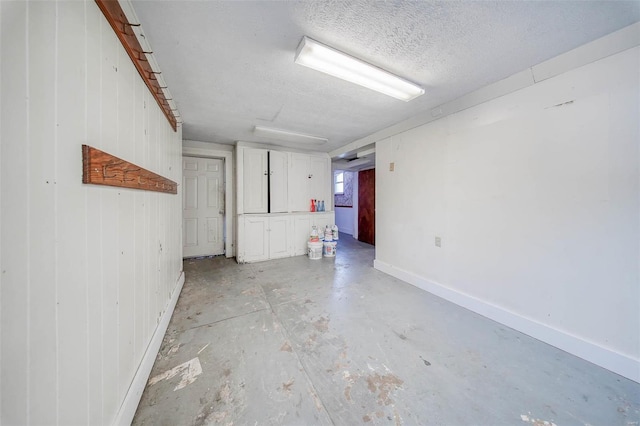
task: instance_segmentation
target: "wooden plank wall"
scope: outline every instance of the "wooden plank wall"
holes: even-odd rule
[[[181,179],[181,128],[174,132],[148,90],[94,0],[67,2],[0,2],[0,108],[0,188],[0,366],[0,424],[112,424],[146,348],[174,290],[182,268],[181,215],[181,192],[177,195],[82,184],[81,144],[89,144],[148,169],[179,183]]]

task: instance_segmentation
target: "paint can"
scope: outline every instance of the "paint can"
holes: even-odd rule
[[[331,229],[328,224],[325,229],[324,237],[324,241],[326,242],[329,242],[333,240],[333,234]]]
[[[337,246],[337,242],[333,241],[325,241],[323,244],[323,253],[324,257],[334,257],[336,256]]]
[[[309,241],[307,245],[308,245],[308,255],[309,259],[317,260],[322,258],[323,250],[323,243],[319,241],[315,242]]]

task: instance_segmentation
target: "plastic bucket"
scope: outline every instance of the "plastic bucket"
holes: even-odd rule
[[[308,242],[308,255],[309,259],[317,260],[322,258],[323,252],[323,243],[320,241],[316,242]]]
[[[324,257],[334,257],[336,256],[337,246],[337,242],[333,241],[325,241],[323,244],[323,253]]]

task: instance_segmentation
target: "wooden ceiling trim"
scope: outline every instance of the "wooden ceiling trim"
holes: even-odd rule
[[[131,27],[139,24],[131,24],[128,20],[117,0],[95,0],[98,6],[115,32],[149,90],[155,99],[174,130],[177,131],[177,119],[170,105],[156,76],[156,72],[152,68],[145,55],[152,52],[144,52],[135,34]]]

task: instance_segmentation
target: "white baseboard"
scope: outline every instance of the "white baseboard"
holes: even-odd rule
[[[185,281],[185,275],[182,270],[177,281],[175,289],[166,309],[149,343],[123,402],[113,424],[127,426],[131,424],[150,374],[158,353],[181,291]]]
[[[348,234],[349,235],[353,235],[353,228],[349,228],[349,229],[345,227],[346,228],[339,228],[339,232],[342,233]]]
[[[638,360],[559,330],[531,319],[526,318],[500,307],[486,302],[464,293],[459,292],[440,284],[376,259],[374,263],[374,268],[435,295],[472,311],[544,342],[636,382],[640,382],[640,360]]]

